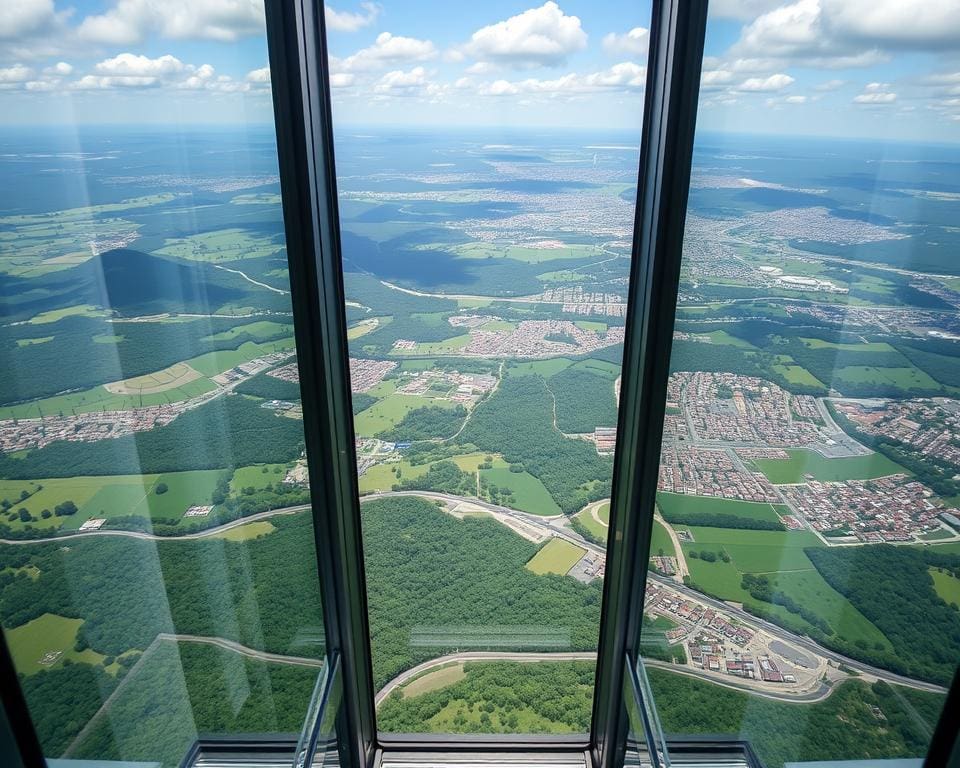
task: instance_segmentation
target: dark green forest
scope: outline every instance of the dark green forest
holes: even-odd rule
[[[609,496],[610,479],[612,475],[612,459],[599,457],[593,446],[585,441],[566,438],[554,428],[551,398],[543,379],[533,375],[505,377],[495,393],[477,406],[461,437],[462,441],[473,443],[483,451],[501,452],[507,462],[522,464],[529,473],[539,478],[564,513],[570,514],[579,510],[589,502]],[[510,440],[505,443],[503,435],[510,435]]]
[[[230,395],[214,399],[200,407],[187,411],[168,425],[134,435],[88,443],[62,441],[34,451],[21,458],[0,455],[0,476],[15,479],[26,479],[91,475],[156,473],[241,466],[260,463],[282,463],[299,457],[303,440],[303,422],[277,416],[274,412],[260,407],[261,401],[238,395]]]
[[[596,647],[600,617],[601,584],[585,585],[567,577],[551,575],[537,576],[523,567],[539,548],[490,518],[468,518],[458,520],[440,511],[433,503],[413,496],[371,501],[362,505],[368,600],[375,683],[378,688],[413,664],[459,649],[548,650],[592,650]]]
[[[547,384],[556,400],[557,427],[563,432],[568,434],[593,432],[595,427],[615,427],[617,423],[617,411],[612,379],[583,369],[567,368],[549,378]]]

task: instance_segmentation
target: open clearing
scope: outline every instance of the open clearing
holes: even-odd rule
[[[782,363],[772,365],[772,370],[777,373],[781,374],[787,381],[793,384],[808,386],[819,387],[823,386],[822,382],[811,374],[807,369],[795,364],[789,364]]]
[[[428,672],[416,678],[402,688],[403,698],[410,698],[444,688],[458,682],[466,677],[463,663],[455,663]]]
[[[552,538],[526,565],[527,569],[538,575],[551,574],[565,575],[583,556],[586,552],[584,549],[560,538]]]
[[[255,539],[269,534],[276,530],[275,526],[269,521],[255,521],[223,532],[215,535],[215,538],[219,538],[234,542],[243,542]]]
[[[0,499],[4,498],[13,503],[12,510],[27,509],[36,520],[28,523],[36,528],[61,528],[65,530],[75,530],[88,519],[137,515],[153,519],[178,520],[188,507],[195,504],[209,504],[221,472],[217,470],[195,470],[163,474],[99,476],[43,479],[35,482],[6,480],[0,481]],[[73,501],[79,510],[74,516],[42,518],[41,513],[44,509],[53,510],[65,501]],[[24,524],[18,519],[6,523],[13,528],[21,528]],[[164,494],[155,494],[158,483],[168,486]],[[24,491],[29,495],[26,499],[20,500]]]
[[[852,352],[891,353],[896,351],[891,345],[885,342],[838,343],[823,340],[815,338],[802,338],[798,339],[806,346],[812,349],[828,348]]]
[[[355,416],[354,425],[357,434],[364,437],[372,437],[382,431],[390,429],[397,425],[409,411],[428,406],[433,406],[447,408],[452,408],[457,404],[448,400],[439,400],[413,395],[391,393],[360,413]],[[377,396],[375,390],[369,393]]]
[[[540,516],[552,516],[561,514],[561,510],[538,478],[526,472],[516,473],[504,468],[480,470],[482,480],[501,489],[509,489],[514,497],[511,507]]]
[[[204,376],[212,377],[231,369],[242,363],[277,352],[294,351],[294,341],[292,337],[268,342],[246,342],[233,350],[221,350],[204,354],[184,361]]]
[[[759,607],[793,625],[813,629],[806,621],[781,606],[755,600],[741,585],[742,575],[748,573],[767,575],[775,588],[789,595],[800,604],[809,607],[830,624],[836,634],[852,642],[862,640],[870,645],[878,643],[890,647],[882,633],[840,594],[827,584],[804,552],[805,547],[823,546],[818,537],[806,531],[761,531],[690,526],[695,542],[682,544],[693,582],[707,592],[722,599]],[[691,557],[690,552],[712,552],[718,555],[716,562],[708,562],[699,557]],[[719,556],[722,551],[729,555],[731,562],[724,562]]]
[[[610,502],[605,502],[599,506],[597,510],[598,517],[602,521],[609,526],[610,508]]]
[[[291,324],[268,321],[256,321],[235,326],[227,330],[204,338],[203,341],[228,341],[247,336],[256,341],[262,341],[282,335],[292,335],[293,329]]]
[[[749,502],[731,499],[661,492],[657,494],[657,503],[664,517],[668,522],[685,514],[715,514],[734,515],[741,518],[780,523],[778,509],[785,514],[789,513],[786,507],[765,503]]]
[[[906,390],[915,389],[940,390],[941,386],[927,374],[914,367],[883,367],[861,366],[845,366],[835,370],[834,379],[834,385],[840,385],[844,382],[855,384],[889,385]]]
[[[84,304],[42,312],[31,318],[28,322],[31,324],[43,324],[56,322],[66,317],[72,316],[95,317],[103,317],[108,314],[105,310],[99,309],[91,305]]]
[[[951,603],[960,605],[960,579],[953,576],[948,573],[942,573],[932,566],[929,570],[934,582],[934,587],[938,595],[949,604]]]
[[[19,627],[5,630],[7,641],[18,672],[30,674],[62,665],[65,660],[95,664],[100,664],[104,657],[89,648],[79,653],[73,649],[78,631],[83,622],[83,619],[73,619],[49,613],[45,614]],[[43,659],[48,663],[40,663]]]
[[[284,464],[265,464],[241,467],[236,469],[230,482],[230,490],[232,494],[239,494],[241,489],[250,487],[260,490],[268,485],[282,482],[285,478],[288,465]]]
[[[803,482],[808,474],[818,481],[840,481],[856,479],[870,479],[900,473],[909,474],[909,472],[882,454],[874,453],[870,455],[840,458],[826,458],[817,452],[804,449],[786,450],[791,458],[785,460],[769,459],[756,460],[752,463],[774,484],[790,484]]]
[[[130,378],[115,382],[104,384],[104,388],[110,393],[123,395],[132,394],[154,394],[176,388],[202,377],[203,375],[186,363],[180,362],[154,373]]]

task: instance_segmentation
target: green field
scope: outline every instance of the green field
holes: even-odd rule
[[[413,679],[402,688],[403,698],[410,698],[444,688],[465,678],[464,665],[460,663],[453,663],[427,672]]]
[[[496,468],[487,470],[480,470],[482,480],[501,489],[508,488],[514,497],[511,507],[533,514],[544,516],[561,515],[561,510],[545,488],[540,480],[527,472],[515,473],[505,468]]]
[[[283,334],[290,335],[294,332],[292,325],[273,321],[256,321],[235,326],[226,331],[214,334],[203,339],[209,341],[233,340],[241,336],[251,336],[257,341],[263,341]]]
[[[854,352],[889,353],[895,352],[894,348],[886,342],[837,343],[814,338],[802,338],[798,339],[811,349],[828,348]]]
[[[233,542],[244,542],[256,539],[269,534],[276,530],[275,526],[269,521],[262,520],[248,523],[214,535],[218,538]]]
[[[588,508],[576,514],[574,517],[579,522],[596,537],[606,542],[608,527],[599,523],[593,516]]]
[[[395,356],[402,357],[406,355],[451,355],[459,353],[470,341],[470,334],[463,334],[439,341],[435,342],[418,342],[413,350],[402,350],[392,349],[390,352],[391,356]]]
[[[561,538],[552,538],[526,565],[527,569],[538,575],[551,574],[565,575],[582,557],[587,551]]]
[[[682,544],[693,582],[721,599],[761,606],[767,611],[797,626],[810,627],[807,623],[781,606],[756,601],[741,586],[742,574],[747,573],[767,575],[778,589],[789,595],[800,604],[809,607],[827,621],[838,635],[854,642],[861,640],[871,645],[878,643],[889,649],[889,644],[879,630],[823,579],[804,552],[805,547],[823,546],[814,534],[804,531],[764,531],[724,529],[690,526],[695,542]],[[690,551],[705,551],[728,554],[731,562],[724,562],[719,557],[714,563],[690,557]]]
[[[210,352],[184,361],[201,374],[210,377],[220,374],[242,363],[276,352],[294,350],[294,342],[293,337],[274,341],[261,343],[253,342],[245,342],[236,349]]]
[[[668,522],[685,514],[716,514],[733,515],[737,517],[779,523],[778,509],[783,515],[788,513],[787,508],[780,505],[742,501],[730,499],[660,492],[657,495],[657,503],[664,517]]]
[[[548,378],[572,365],[572,361],[565,358],[550,358],[550,359],[519,363],[513,361],[506,370],[511,375],[528,375],[533,374],[542,376]]]
[[[909,472],[882,454],[874,453],[864,456],[837,458],[826,458],[817,452],[804,449],[786,450],[791,458],[785,460],[771,459],[754,460],[753,464],[774,484],[790,484],[803,482],[807,474],[819,481],[840,481],[858,479],[868,479],[901,473],[909,474]]]
[[[137,515],[154,519],[161,518],[179,519],[188,507],[194,504],[208,504],[220,474],[219,470],[198,470],[158,475],[125,475],[43,479],[35,482],[0,480],[0,497],[12,502],[11,512],[25,507],[36,520],[28,523],[36,528],[74,530],[89,518],[110,518],[129,515]],[[78,511],[74,516],[42,518],[41,513],[44,509],[53,510],[58,505],[69,500],[77,505]],[[161,482],[167,485],[168,490],[162,494],[155,494],[156,486]],[[18,520],[3,522],[15,529],[25,524]],[[30,494],[26,500],[19,500],[23,490]]]
[[[32,317],[28,322],[31,324],[43,324],[56,322],[66,317],[72,316],[95,317],[103,317],[108,314],[105,310],[99,309],[90,305],[77,305],[73,306],[42,312]]]
[[[599,518],[609,526],[610,510],[610,502],[605,502],[599,506],[597,512]]]
[[[368,469],[359,477],[359,494],[389,491],[394,484],[398,484],[405,479],[415,479],[423,475],[429,470],[430,464],[412,465],[406,460],[398,462],[376,464]],[[398,467],[402,475],[398,478],[394,473]]]
[[[654,520],[653,525],[650,543],[650,550],[651,556],[656,555],[662,550],[665,556],[676,556],[676,552],[672,541],[665,527],[658,520]]]
[[[241,489],[250,487],[260,490],[271,484],[282,482],[290,465],[282,464],[265,464],[242,467],[236,469],[230,482],[230,490],[232,494],[239,494]]]
[[[79,652],[74,650],[77,633],[83,623],[83,619],[74,619],[47,613],[14,629],[5,629],[5,634],[17,671],[29,675],[43,670],[61,666],[67,660],[92,664],[98,664],[103,660],[104,656],[90,649]],[[55,658],[50,656],[48,663],[41,663],[44,654],[61,654]]]
[[[787,381],[793,384],[818,387],[824,386],[822,382],[811,374],[807,369],[795,364],[787,364],[781,363],[772,365],[771,368],[774,372],[781,374]]]
[[[934,587],[938,595],[946,602],[960,605],[960,579],[948,573],[942,573],[932,566],[929,570],[934,582]]]
[[[714,344],[727,345],[745,349],[757,349],[754,345],[747,341],[738,337],[732,335],[722,330],[718,330],[706,334]]]
[[[853,384],[869,384],[895,386],[904,389],[916,388],[930,390],[941,390],[940,385],[926,373],[914,367],[884,367],[862,366],[845,366],[836,369],[834,375],[834,383],[841,385],[844,381]]]
[[[364,437],[372,437],[382,431],[390,429],[397,425],[407,413],[415,409],[427,406],[433,406],[447,408],[453,408],[456,404],[448,400],[437,400],[416,395],[398,394],[391,393],[396,384],[385,381],[369,392],[375,396],[379,396],[377,390],[385,385],[389,385],[390,394],[382,397],[373,405],[356,415],[354,421],[354,427],[357,435]]]
[[[272,235],[256,234],[249,230],[237,228],[227,228],[206,232],[198,233],[182,238],[172,238],[165,240],[164,246],[155,253],[191,260],[211,262],[229,261],[267,257],[280,252],[284,245]]]

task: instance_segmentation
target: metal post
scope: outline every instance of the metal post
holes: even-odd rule
[[[659,467],[660,449],[680,267],[706,21],[707,0],[662,0],[654,3],[645,98],[632,263],[627,312],[617,440],[608,535],[607,563],[593,716],[592,751],[594,766],[612,768],[622,763],[627,727],[622,706],[625,655],[635,652],[642,624],[643,599]]]
[[[352,414],[328,68],[322,6],[309,0],[266,0],[267,29],[282,195],[308,464],[310,477],[317,556],[329,657],[336,653],[340,660],[343,679],[343,712],[339,731],[342,764],[358,768],[371,765],[375,743],[374,703]]]

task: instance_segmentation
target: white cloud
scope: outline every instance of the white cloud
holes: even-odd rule
[[[270,69],[268,65],[267,66],[249,71],[246,76],[246,80],[251,83],[258,84],[270,84]]]
[[[778,73],[765,77],[759,77],[749,78],[736,87],[736,90],[751,92],[768,92],[781,90],[793,83],[795,79],[788,75],[782,73]]]
[[[87,16],[76,29],[81,40],[104,44],[125,45],[141,42],[152,32],[162,37],[180,39],[207,39],[231,42],[250,35],[263,34],[264,16],[262,0],[117,0],[116,5],[102,14]]]
[[[354,32],[375,22],[381,10],[377,4],[370,2],[364,2],[359,5],[363,9],[362,13],[337,10],[328,5],[325,6],[325,19],[327,28],[341,32]]]
[[[420,90],[428,85],[426,70],[421,65],[408,71],[396,70],[384,74],[375,85],[373,90],[377,93],[406,94]]]
[[[437,51],[432,41],[393,35],[387,31],[378,35],[373,45],[358,51],[354,54],[343,59],[330,56],[330,66],[333,71],[338,72],[371,70],[387,66],[411,62],[426,61],[436,57]]]
[[[33,75],[33,71],[28,67],[21,64],[15,64],[12,66],[4,68],[0,68],[0,83],[5,84],[23,83],[31,79]]]
[[[890,83],[873,82],[868,84],[864,88],[864,92],[854,97],[854,103],[879,105],[895,103],[897,98],[897,94],[890,91]]]
[[[14,39],[39,31],[54,21],[56,15],[53,0],[5,0],[0,17],[0,39]]]
[[[95,64],[92,72],[66,84],[69,89],[83,91],[125,89],[166,88],[183,91],[204,91],[222,93],[247,92],[256,80],[238,81],[226,75],[218,75],[211,64],[194,65],[185,63],[176,57],[169,54],[154,58],[130,53],[122,53]],[[33,84],[32,90],[52,90],[61,86],[61,78],[49,77],[40,84]]]
[[[713,69],[709,70],[704,70],[701,75],[701,88],[707,89],[720,87],[731,82],[735,76],[733,72],[725,69]]]
[[[711,0],[708,7],[709,16],[715,18],[728,18],[740,20],[752,20],[762,13],[767,12],[783,4],[783,0]]]
[[[955,48],[960,31],[960,4],[954,0],[924,0],[920,2],[910,2],[906,0],[820,0],[827,26],[835,36],[898,48],[911,48],[928,49],[935,46]]]
[[[486,96],[512,96],[520,94],[536,94],[554,96],[569,96],[608,91],[638,91],[644,89],[646,77],[646,68],[633,62],[622,62],[602,71],[586,74],[571,73],[555,79],[539,79],[533,78],[512,82],[505,80],[499,80],[480,86],[479,93]]]
[[[355,75],[351,73],[344,73],[334,73],[330,75],[330,84],[332,88],[344,88],[353,85],[355,81]]]
[[[66,62],[61,61],[44,69],[45,74],[53,76],[69,76],[73,71],[73,66]]]
[[[815,90],[822,92],[827,92],[836,90],[842,87],[846,84],[846,80],[836,79],[831,79],[815,86]]]
[[[649,30],[642,27],[635,27],[625,34],[608,33],[603,39],[602,44],[606,52],[617,54],[626,54],[641,57],[647,56],[649,41]]]
[[[803,104],[807,102],[807,96],[803,95],[792,95],[784,98],[784,103],[791,104]]]
[[[469,42],[462,46],[462,52],[478,60],[518,67],[547,66],[557,66],[565,63],[569,55],[585,48],[587,44],[587,34],[583,31],[579,17],[566,15],[555,2],[551,0],[538,8],[532,8],[503,21],[482,28],[473,33]]]
[[[184,71],[185,65],[179,59],[169,54],[152,59],[146,56],[129,53],[123,53],[95,64],[95,70],[102,75],[129,77],[156,77]]]

